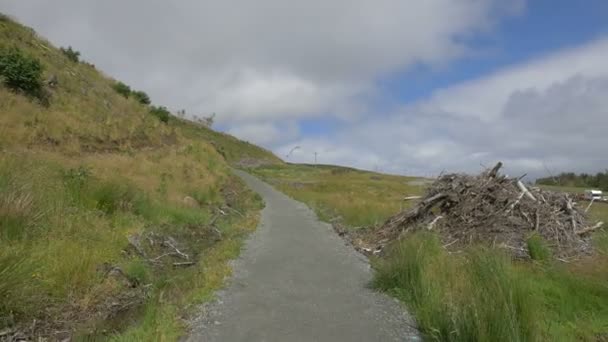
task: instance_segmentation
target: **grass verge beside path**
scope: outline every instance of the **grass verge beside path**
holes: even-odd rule
[[[54,331],[74,331],[76,339],[132,341],[176,341],[185,327],[181,319],[188,316],[189,307],[208,299],[230,272],[227,261],[237,256],[245,236],[255,228],[262,201],[233,176],[212,147],[203,143],[179,149],[170,148],[127,155],[116,154],[92,155],[78,160],[50,152],[4,153],[0,158],[0,302],[0,327],[22,329],[37,321],[35,329],[26,333],[47,336]],[[189,267],[175,267],[173,263],[180,260],[171,255],[161,256],[161,247],[142,239],[148,255],[141,255],[129,244],[129,238],[156,235],[158,240],[173,240],[194,264]],[[186,195],[195,199],[196,205],[182,201]],[[218,208],[224,208],[225,215],[218,214]],[[216,230],[208,226],[214,219]]]
[[[424,336],[430,340],[449,341],[600,341],[608,339],[608,249],[608,232],[600,231],[593,236],[599,254],[570,263],[553,262],[543,241],[532,238],[530,242],[538,252],[538,260],[531,262],[515,261],[500,251],[481,247],[471,248],[458,254],[450,254],[440,245],[438,237],[431,233],[417,233],[393,244],[386,257],[372,260],[376,273],[374,286],[402,300],[413,313]],[[317,211],[322,219],[328,220],[336,216],[342,216],[345,223],[353,227],[372,226],[400,210],[399,199],[406,195],[418,194],[424,190],[411,178],[383,175],[337,167],[317,167],[306,165],[286,165],[253,169],[254,173],[296,199],[305,202]],[[593,219],[608,222],[608,206],[597,204],[589,211]]]

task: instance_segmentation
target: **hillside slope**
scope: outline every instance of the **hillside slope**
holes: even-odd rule
[[[243,238],[255,227],[262,202],[231,174],[230,167],[244,160],[257,160],[263,163],[281,163],[280,159],[263,149],[194,123],[171,117],[165,122],[150,114],[152,107],[115,91],[116,81],[102,74],[91,64],[73,60],[28,28],[0,14],[0,60],[11,53],[39,61],[43,69],[40,96],[29,96],[9,85],[6,65],[0,69],[0,257],[0,338],[23,337],[63,340],[68,337],[121,340],[177,340],[185,328],[183,322],[196,303],[208,299],[230,271],[227,262],[238,254]]]

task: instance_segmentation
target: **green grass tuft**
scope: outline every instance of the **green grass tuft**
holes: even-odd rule
[[[527,246],[530,257],[534,260],[544,262],[548,261],[552,258],[552,254],[551,250],[544,239],[540,235],[535,234],[528,238],[527,242]]]

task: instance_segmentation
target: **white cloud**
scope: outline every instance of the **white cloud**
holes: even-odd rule
[[[533,62],[507,69],[485,78],[471,81],[460,85],[436,92],[427,104],[431,110],[440,110],[446,113],[462,116],[472,116],[487,120],[491,120],[499,117],[510,98],[518,93],[532,90],[543,91],[559,82],[563,82],[574,76],[589,77],[608,76],[608,62],[604,56],[608,56],[608,38],[598,40],[578,48],[560,52]]]
[[[322,0],[301,1],[265,0],[256,1],[194,0],[168,1],[160,0],[136,1],[30,0],[24,1],[0,0],[0,11],[9,12],[59,45],[72,45],[103,70],[137,88],[147,91],[155,102],[193,113],[207,114],[216,111],[218,122],[264,121],[269,119],[310,117],[328,113],[344,116],[365,111],[367,97],[374,96],[374,82],[384,74],[405,70],[415,64],[442,65],[468,52],[466,38],[489,30],[501,18],[522,9],[523,0],[505,2],[498,0],[375,0]]]
[[[608,68],[608,63],[604,58],[608,53],[608,40],[601,39],[586,45],[571,49],[459,85],[442,89],[428,99],[406,107],[388,117],[380,119],[369,118],[338,131],[331,140],[299,141],[300,145],[317,144],[315,148],[342,152],[338,155],[328,155],[324,162],[351,165],[369,169],[379,168],[391,172],[425,175],[435,175],[442,171],[476,171],[499,160],[505,162],[508,172],[519,175],[525,173],[535,176],[546,173],[547,168],[556,171],[570,170],[592,172],[608,168]]]

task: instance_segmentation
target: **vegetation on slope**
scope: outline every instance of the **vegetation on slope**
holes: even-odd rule
[[[115,90],[117,82],[103,75],[71,48],[60,50],[36,35],[34,31],[0,15],[0,56],[11,56],[0,60],[0,253],[0,330],[5,334],[40,336],[61,340],[74,333],[75,337],[132,341],[176,341],[185,327],[183,321],[194,305],[209,298],[229,273],[228,260],[237,255],[245,235],[255,227],[261,200],[230,174],[230,164],[251,157],[277,163],[281,161],[267,151],[205,127],[167,115],[162,117],[155,114],[145,93],[131,91],[127,97]],[[38,84],[37,92],[30,94],[28,88],[12,86],[7,66],[20,64],[26,69],[39,70],[25,78]]]
[[[597,341],[608,335],[608,233],[602,230],[593,237],[598,250],[598,255],[567,263],[553,261],[543,240],[532,236],[528,244],[536,258],[533,263],[513,260],[502,252],[491,248],[475,247],[452,255],[440,244],[437,236],[429,232],[417,233],[395,242],[384,257],[372,259],[376,272],[374,286],[403,300],[415,316],[420,329],[428,340],[449,341]],[[331,221],[340,215],[349,226],[373,230],[376,224],[401,210],[399,199],[422,192],[421,180],[404,177],[383,175],[337,167],[319,167],[289,164],[255,169],[252,171],[284,192],[316,209],[322,219]],[[608,215],[608,205],[596,204],[590,209],[595,219],[605,219]]]

